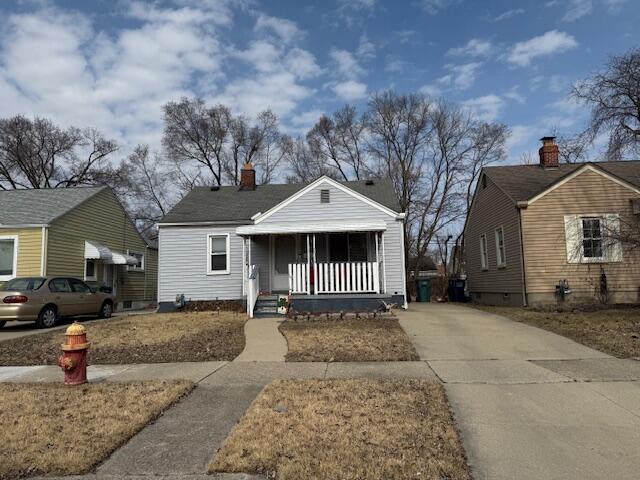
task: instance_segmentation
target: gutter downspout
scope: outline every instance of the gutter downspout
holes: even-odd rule
[[[48,230],[46,227],[42,227],[41,234],[41,263],[40,274],[42,277],[46,276],[47,258]]]
[[[521,265],[521,279],[522,297],[523,307],[527,307],[528,303],[526,285],[526,276],[524,250],[524,237],[522,225],[522,209],[527,207],[526,202],[519,202],[517,206],[518,217],[519,223],[519,239],[520,243]]]

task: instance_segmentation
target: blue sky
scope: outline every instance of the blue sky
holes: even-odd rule
[[[0,116],[21,114],[47,116],[64,125],[95,126],[123,144],[123,152],[142,141],[158,149],[162,131],[161,105],[183,95],[200,95],[210,103],[223,102],[235,111],[251,115],[270,107],[280,116],[283,129],[293,134],[304,133],[322,113],[330,113],[347,102],[364,106],[369,93],[389,88],[402,92],[418,91],[462,104],[484,119],[506,123],[513,133],[509,142],[510,163],[518,163],[520,154],[537,150],[537,139],[553,130],[574,134],[584,125],[586,111],[566,98],[571,84],[603,66],[610,54],[619,54],[639,45],[640,0],[561,0],[541,1],[411,0],[406,2],[377,0],[275,1],[239,0],[181,0],[148,2],[99,0],[26,0],[0,3]]]

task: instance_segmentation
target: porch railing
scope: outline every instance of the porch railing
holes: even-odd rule
[[[247,269],[247,313],[250,318],[254,318],[254,311],[255,307],[259,294],[259,269],[257,265],[249,265]]]
[[[378,262],[325,262],[312,264],[310,271],[308,263],[301,263],[289,264],[289,278],[290,294],[312,294],[367,293],[380,293],[380,274]]]

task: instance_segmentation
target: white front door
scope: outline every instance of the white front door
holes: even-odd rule
[[[272,252],[272,290],[276,292],[289,290],[289,280],[288,267],[290,263],[296,262],[297,256],[296,239],[296,235],[273,235]]]
[[[105,264],[103,271],[103,283],[108,287],[112,288],[112,294],[116,296],[117,282],[117,266],[112,264]]]

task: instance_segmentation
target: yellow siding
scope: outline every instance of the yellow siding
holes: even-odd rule
[[[522,211],[525,257],[525,268],[527,280],[527,291],[533,301],[537,298],[551,298],[559,279],[567,279],[572,290],[571,299],[575,301],[587,298],[592,298],[599,287],[599,277],[602,272],[606,273],[609,290],[614,296],[612,301],[637,301],[638,290],[640,286],[640,254],[623,247],[623,262],[591,264],[571,264],[567,262],[564,222],[564,215],[581,215],[615,213],[620,215],[622,225],[639,220],[632,215],[630,199],[640,197],[636,193],[595,172],[586,171],[541,198]]]
[[[118,266],[118,284],[117,293],[118,301],[155,301],[157,286],[157,250],[146,248],[146,244],[142,239],[117,199],[110,190],[105,189],[92,197],[81,205],[54,222],[50,227],[48,236],[47,275],[66,275],[84,278],[84,256],[85,240],[97,242],[115,251],[125,253],[129,250],[145,254],[145,272],[127,271],[126,266]],[[102,280],[102,269],[98,268],[98,280]]]
[[[26,228],[24,229],[0,229],[0,237],[5,236],[18,236],[18,241],[17,276],[36,276],[41,274],[42,228]]]
[[[487,183],[485,189],[479,184],[468,218],[464,237],[465,267],[468,278],[468,289],[472,294],[474,300],[485,301],[491,297],[490,303],[520,303],[522,290],[521,255],[518,213],[514,202],[487,177]],[[506,253],[506,266],[498,269],[496,252],[495,229],[501,226],[504,230],[504,238]],[[486,235],[487,241],[488,263],[488,270],[483,271],[481,267],[480,238],[482,234]],[[474,295],[478,293],[482,296]]]

